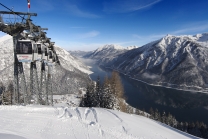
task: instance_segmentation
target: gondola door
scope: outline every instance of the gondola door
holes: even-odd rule
[[[21,62],[32,62],[33,60],[33,45],[31,41],[29,40],[18,40],[16,47],[16,52],[18,61]]]

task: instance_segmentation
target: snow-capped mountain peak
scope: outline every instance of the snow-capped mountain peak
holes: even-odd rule
[[[169,45],[171,43],[176,43],[180,44],[182,42],[186,41],[190,41],[195,42],[201,45],[206,46],[208,45],[208,33],[201,33],[203,34],[189,35],[183,35],[177,36],[171,35],[169,34],[162,38],[159,43],[158,45]]]
[[[103,46],[98,48],[99,49],[94,50],[98,52],[99,51],[105,50],[108,49],[109,51],[109,49],[113,50],[111,49],[119,50],[123,50],[124,48],[122,46],[113,44],[107,44]]]
[[[112,56],[125,52],[126,50],[125,48],[119,45],[112,44],[108,45],[110,44],[107,44],[105,45],[101,47],[100,47],[94,51],[86,55],[85,57],[92,58],[102,59],[103,57]]]

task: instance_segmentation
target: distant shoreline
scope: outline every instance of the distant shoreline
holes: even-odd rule
[[[129,75],[117,70],[110,67],[106,67],[103,65],[99,65],[97,66],[102,66],[101,69],[103,67],[109,69],[114,70],[126,76],[131,79],[144,83],[151,86],[155,86],[167,88],[171,89],[184,91],[188,92],[197,93],[201,93],[208,94],[208,89],[207,91],[203,90],[189,90],[185,89],[175,88],[168,86],[158,85],[149,83],[138,79],[134,78],[130,76]]]

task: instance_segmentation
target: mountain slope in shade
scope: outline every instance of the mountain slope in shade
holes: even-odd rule
[[[55,67],[53,71],[54,73],[54,77],[56,78],[60,78],[62,82],[63,81],[67,81],[62,83],[63,84],[68,84],[69,92],[72,93],[77,91],[81,87],[85,87],[87,82],[90,80],[88,74],[92,73],[91,72],[88,67],[87,67],[83,64],[75,57],[71,56],[67,51],[57,46],[55,46],[56,54],[57,52],[61,65],[61,67],[57,68]],[[14,68],[13,64],[14,62],[13,45],[13,41],[11,36],[7,35],[0,38],[0,81],[2,81],[2,83],[6,85],[8,81],[12,81],[13,79]],[[30,65],[29,63],[25,63],[23,65],[24,67],[24,71],[26,76],[26,80],[29,81],[29,77],[30,73],[29,72]],[[40,71],[40,67],[41,63],[40,62],[36,62],[38,70]],[[61,93],[69,93],[67,92],[58,92]],[[40,73],[41,72],[38,72],[39,77],[40,77]],[[55,80],[54,83],[56,83]],[[58,93],[56,92],[55,92],[53,93]]]
[[[169,139],[194,139],[198,137],[196,137],[172,128],[159,122],[152,120],[142,116],[134,115],[129,114],[107,109],[95,108],[66,107],[35,106],[0,106],[0,122],[0,138],[9,139],[9,138],[26,139],[47,139],[45,138],[54,139],[86,139],[84,138],[93,139],[156,139],[160,139],[164,138]]]
[[[152,84],[169,86],[178,88],[182,88],[198,90],[202,90],[207,88],[208,86],[208,46],[207,48],[208,32],[203,34],[199,34],[192,36],[174,36],[168,35],[161,39],[157,41],[152,42],[139,48],[128,51],[122,54],[118,55],[112,59],[105,57],[102,64],[106,66],[117,70],[131,76],[136,79],[142,80]]]

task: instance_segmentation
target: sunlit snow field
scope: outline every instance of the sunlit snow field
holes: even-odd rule
[[[105,109],[97,108],[83,108],[77,107],[45,106],[31,105],[29,106],[0,106],[0,138],[3,139],[70,139],[125,139],[147,139],[151,138],[156,139],[174,139],[197,138],[193,136],[177,130],[170,127],[159,122],[149,119],[145,117],[136,115],[132,115],[117,111]]]

